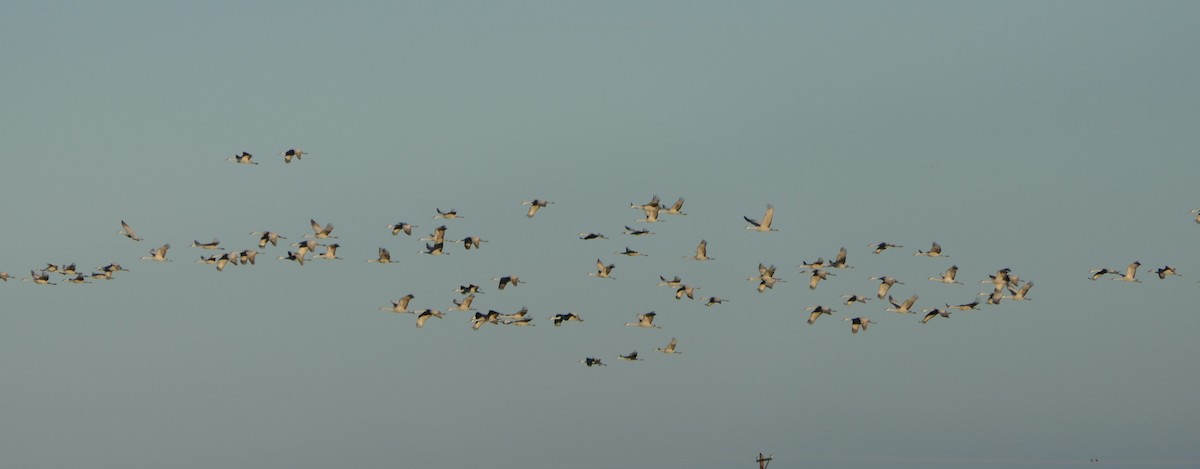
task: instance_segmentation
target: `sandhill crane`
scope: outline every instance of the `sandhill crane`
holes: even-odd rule
[[[457,211],[454,209],[452,209],[445,211],[439,208],[435,208],[437,214],[431,218],[436,219],[450,219],[465,218],[458,215]]]
[[[423,328],[424,324],[430,317],[443,318],[444,314],[438,310],[434,309],[425,309],[416,314],[417,318],[415,324],[417,328]]]
[[[529,310],[527,307],[523,307],[516,312],[508,314],[500,314],[500,319],[515,320],[531,320],[532,318],[527,317]]]
[[[520,318],[508,319],[503,320],[502,324],[506,325],[523,326],[535,326],[537,325],[532,323],[533,318],[525,317]]]
[[[1089,271],[1091,280],[1096,280],[1107,274],[1122,275],[1115,269],[1102,268],[1100,269],[1094,269]]]
[[[731,300],[724,299],[717,297],[713,296],[707,298],[705,302],[705,307],[710,307],[715,304],[722,304]]]
[[[681,284],[676,290],[675,295],[675,299],[680,300],[684,295],[689,299],[694,299],[694,291],[701,287],[697,287],[686,285]]]
[[[461,284],[458,288],[454,290],[457,293],[465,295],[478,293],[481,294],[485,293],[481,291],[479,286],[474,284],[470,284],[462,287]]]
[[[90,274],[91,278],[98,280],[110,280],[113,278],[111,272],[94,272]]]
[[[476,309],[471,306],[475,297],[474,295],[469,295],[460,301],[461,300],[451,300],[454,306],[448,309],[451,311],[472,311]]]
[[[315,240],[306,240],[302,242],[293,243],[292,246],[297,246],[296,254],[301,258],[305,258],[309,252],[315,252],[316,248],[320,246]]]
[[[979,293],[979,297],[987,297],[986,303],[990,305],[998,305],[1005,296],[1003,293],[1003,289],[997,289],[990,292],[985,292]]]
[[[607,366],[606,364],[602,363],[601,359],[592,357],[588,357],[583,360],[578,361],[584,364],[588,367],[599,366]]]
[[[681,197],[670,207],[663,208],[661,213],[665,214],[674,215],[688,215],[680,210],[684,203],[684,199]]]
[[[1156,269],[1152,269],[1151,272],[1154,272],[1160,279],[1164,279],[1168,276],[1174,275],[1179,277],[1179,275],[1174,267],[1168,265],[1161,268]]]
[[[1011,287],[1008,288],[1009,292],[1013,295],[1009,296],[1004,296],[1005,299],[1010,299],[1015,301],[1028,300],[1026,296],[1029,290],[1034,286],[1033,282],[1027,282],[1018,289],[1014,289]]]
[[[677,288],[682,285],[682,281],[680,277],[676,275],[676,276],[669,280],[660,274],[660,282],[655,286],[666,286],[672,288]]]
[[[845,247],[841,247],[834,261],[830,265],[830,267],[841,269],[846,268],[853,268],[847,264],[847,251]]]
[[[629,208],[640,209],[644,211],[650,209],[660,209],[661,207],[660,199],[658,195],[654,195],[651,200],[651,201],[645,204],[641,204],[631,203]]]
[[[1195,221],[1196,223],[1200,224],[1200,209],[1194,209],[1189,212],[1189,213],[1193,213],[1197,214]]]
[[[628,235],[635,236],[651,235],[655,234],[647,229],[635,229],[630,227],[626,225],[623,233]]]
[[[486,242],[488,241],[483,239],[478,236],[470,236],[458,240],[454,240],[451,242],[459,243],[463,244],[464,248],[469,251],[473,248],[478,249],[480,248],[482,243]]]
[[[386,226],[391,232],[393,236],[397,236],[400,232],[404,232],[407,235],[411,236],[413,228],[418,228],[419,226],[408,223],[402,221],[391,225]]]
[[[659,216],[660,208],[656,206],[643,209],[644,214],[644,218],[639,219],[635,220],[639,222],[654,223],[659,222]]]
[[[520,285],[521,281],[518,276],[512,275],[507,276],[497,277],[492,278],[492,280],[498,281],[498,289],[503,290],[510,284],[515,287]]]
[[[530,207],[526,215],[528,218],[532,218],[540,209],[546,207],[554,202],[538,199],[534,199],[529,201],[524,201],[520,204],[524,205],[528,205]]]
[[[614,253],[623,255],[631,257],[644,256],[648,256],[637,251],[633,250],[628,247],[624,247],[626,248],[622,251],[614,251]]]
[[[114,263],[110,263],[110,264],[97,268],[103,272],[111,274],[112,273],[122,271],[128,272],[129,270],[125,268],[119,264]]]
[[[390,252],[384,247],[378,248],[377,258],[371,259],[366,260],[366,262],[372,262],[382,264],[387,264],[392,262]]]
[[[637,361],[642,359],[638,357],[638,351],[634,351],[627,355],[619,355],[618,358],[625,361]]]
[[[779,231],[771,227],[774,211],[773,205],[767,203],[767,208],[764,216],[761,221],[760,221],[744,216],[742,217],[750,224],[745,229],[761,232],[774,231]]]
[[[426,248],[422,251],[418,251],[418,253],[428,254],[433,256],[444,255],[449,255],[449,253],[444,251],[444,243],[437,243],[432,245],[426,243]]]
[[[811,307],[807,307],[804,309],[811,312],[807,321],[808,324],[813,324],[822,315],[832,315],[832,313],[837,311],[824,306],[819,305]]]
[[[712,258],[707,255],[707,241],[702,239],[699,243],[695,250],[695,254],[691,256],[684,256],[683,258],[687,259],[691,259],[699,261],[715,260],[715,258]]]
[[[330,222],[324,228],[313,219],[310,219],[310,225],[315,234],[311,235],[305,235],[306,238],[324,239],[329,238],[335,238],[337,237],[330,234],[334,228]]]
[[[555,327],[559,327],[562,323],[567,322],[573,321],[578,322],[583,322],[583,319],[577,314],[573,312],[569,312],[564,314],[556,314],[548,318],[548,319],[552,320]]]
[[[303,266],[305,259],[304,255],[292,251],[288,251],[286,255],[277,257],[280,260],[287,260],[294,261]]]
[[[956,276],[958,269],[956,265],[953,265],[945,271],[940,277],[929,277],[929,280],[941,283],[948,284],[957,284],[962,285],[962,283],[956,280]]]
[[[420,241],[432,241],[436,244],[445,242],[445,233],[447,229],[446,225],[442,225],[434,229],[434,233],[425,237],[419,238]]]
[[[827,277],[831,275],[836,275],[822,269],[812,269],[811,274],[809,285],[809,289],[815,289],[821,280],[827,280]],[[802,271],[801,273],[806,273]]]
[[[30,274],[30,278],[22,279],[22,281],[29,281],[41,285],[56,285],[58,284],[49,281],[49,273],[45,271],[39,272],[31,269]]]
[[[879,277],[870,277],[871,280],[880,280],[881,283],[877,291],[877,298],[882,299],[887,295],[891,287],[895,284],[905,284],[889,276],[881,276]]]
[[[280,153],[283,157],[285,164],[289,164],[294,157],[297,161],[301,159],[303,155],[308,154],[308,153],[298,149],[293,148]]]
[[[657,315],[652,311],[650,312],[637,314],[636,316],[638,320],[637,322],[628,322],[623,325],[627,326],[634,326],[644,328],[662,328],[652,323]]]
[[[861,328],[861,330],[866,331],[869,324],[873,323],[875,322],[868,318],[856,317],[851,318],[844,318],[844,321],[851,321],[851,330],[852,334],[857,334]]]
[[[958,309],[963,311],[978,310],[979,303],[981,302],[977,299],[969,303],[966,303],[952,306],[947,303],[945,304],[946,308]]]
[[[913,256],[939,257],[950,257],[947,255],[942,254],[942,248],[939,243],[933,242],[930,250],[926,251],[922,251],[918,250]]]
[[[65,264],[58,269],[59,273],[65,276],[75,275],[77,272],[75,263],[71,263],[69,264]]]
[[[343,258],[337,257],[336,252],[341,245],[337,243],[333,243],[325,246],[325,250],[323,253],[314,256],[314,259],[336,260],[340,260]]]
[[[873,253],[875,254],[879,254],[885,250],[889,248],[898,248],[904,246],[889,243],[885,242],[881,242],[879,243],[874,243],[868,246],[874,248]]]
[[[4,281],[7,282],[11,277],[9,273],[7,272],[0,272],[0,281]]]
[[[256,165],[259,163],[251,161],[253,156],[247,152],[242,151],[241,155],[234,155],[233,157],[227,158],[227,161],[232,161],[239,164],[249,164]]]
[[[120,234],[135,241],[142,241],[142,238],[138,237],[130,227],[123,219],[120,222],[122,228],[118,234]]]
[[[159,262],[166,261],[170,261],[166,257],[167,252],[170,247],[169,243],[158,248],[150,250],[150,256],[145,256],[141,257],[141,259],[157,261]]]
[[[848,306],[857,303],[866,303],[869,299],[869,297],[865,297],[854,294],[848,295],[842,295],[841,297],[845,300],[844,304]]]
[[[69,282],[76,284],[92,283],[87,281],[83,274],[79,273],[72,277],[66,280]]]
[[[579,239],[584,240],[608,239],[604,234],[591,232],[580,232],[578,235]]]
[[[819,257],[816,261],[810,262],[801,261],[798,267],[809,269],[818,269],[826,266],[826,262],[823,257]]]
[[[260,232],[253,232],[250,234],[259,236],[258,248],[265,248],[266,244],[269,243],[273,246],[277,246],[279,240],[288,238],[279,235],[278,233],[270,231],[264,231]]]
[[[950,317],[951,312],[940,309],[935,308],[930,310],[931,309],[924,310],[925,314],[921,321],[922,324],[926,324],[935,317],[940,316],[946,318]]]
[[[1142,283],[1136,277],[1137,270],[1141,265],[1140,261],[1135,261],[1128,266],[1123,276],[1113,279],[1128,282]]]
[[[917,295],[913,295],[902,303],[897,303],[890,294],[887,299],[892,306],[884,311],[908,314],[916,314],[911,309],[913,305],[919,298]]]
[[[655,350],[667,354],[682,354],[676,351],[677,344],[678,342],[676,338],[672,338],[668,344],[665,348],[655,348]]]
[[[221,250],[225,249],[219,246],[220,242],[215,236],[212,241],[204,243],[198,241],[194,241],[189,247],[197,247],[202,249],[211,250]]]
[[[597,257],[596,264],[597,272],[589,272],[587,275],[600,278],[614,278],[610,276],[612,271],[615,267],[615,264],[610,264],[606,265]]]
[[[230,253],[224,253],[217,259],[216,264],[216,269],[222,272],[226,265],[232,261],[236,264],[236,260],[231,260]],[[231,259],[236,259],[236,256]]]
[[[485,324],[490,323],[498,326],[500,313],[490,309],[488,313],[476,312],[472,320],[472,329],[477,330]]]
[[[379,310],[384,311],[389,311],[395,313],[415,313],[409,309],[409,304],[414,297],[412,294],[408,294],[391,303],[393,304],[389,307],[380,307]]]
[[[987,279],[979,281],[982,284],[992,284],[995,291],[1002,291],[1004,287],[1016,281],[1010,275],[1011,269],[1007,268],[1004,268],[997,271],[996,275],[989,275]]]

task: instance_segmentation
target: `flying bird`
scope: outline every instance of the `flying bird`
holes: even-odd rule
[[[225,249],[219,246],[220,242],[217,238],[213,238],[213,240],[207,243],[203,243],[194,240],[190,247],[197,247],[202,249],[211,250],[221,250]]]
[[[647,229],[635,229],[630,227],[626,225],[625,228],[624,234],[635,236],[651,235],[655,234]]]
[[[897,303],[889,294],[888,300],[892,307],[884,310],[890,312],[913,314],[916,314],[911,309],[913,305],[919,298],[917,295],[913,295],[902,303]]]
[[[337,238],[330,234],[334,228],[332,224],[330,223],[323,227],[314,220],[310,218],[310,225],[314,232],[314,235],[305,235],[305,237],[318,239]]]
[[[625,247],[624,251],[614,251],[614,253],[628,256],[630,257],[645,256],[649,257],[647,255],[631,249],[629,247]]]
[[[159,262],[166,261],[170,261],[166,257],[167,252],[170,247],[169,243],[164,245],[158,248],[150,250],[150,256],[143,256],[141,259],[157,261]]]
[[[449,255],[449,253],[444,251],[444,243],[436,243],[432,245],[428,244],[427,243],[424,251],[418,251],[418,253],[428,254],[433,256],[444,255]]]
[[[392,305],[389,307],[380,307],[380,311],[389,311],[395,313],[415,313],[409,309],[409,304],[414,297],[412,294],[408,294],[395,301],[391,301]]]
[[[625,361],[638,361],[643,359],[638,357],[638,351],[634,351],[627,355],[619,355],[618,358]]]
[[[873,254],[879,254],[885,250],[889,248],[898,248],[903,246],[893,244],[885,242],[878,243],[874,243],[869,246],[874,248]]]
[[[579,362],[584,364],[588,367],[599,366],[607,366],[606,364],[602,363],[601,359],[597,358],[589,357],[579,361]]]
[[[336,256],[336,251],[341,245],[337,243],[333,243],[325,246],[325,251],[318,255],[314,256],[314,259],[337,260],[341,260],[342,258]]]
[[[927,314],[922,318],[921,323],[924,324],[928,323],[929,321],[938,316],[946,318],[950,317],[951,312],[940,309],[935,308],[931,310],[924,310]]]
[[[767,203],[767,209],[765,214],[761,221],[760,221],[744,216],[742,217],[750,224],[745,229],[761,232],[774,231],[779,231],[771,227],[774,211],[773,205]]]
[[[947,255],[942,254],[942,248],[939,243],[933,242],[930,250],[926,251],[922,251],[918,250],[913,256],[939,257],[950,257]]]
[[[871,277],[870,280],[880,280],[881,282],[877,292],[877,298],[884,299],[891,287],[895,284],[905,284],[889,276],[882,276],[880,277]]]
[[[123,220],[119,223],[121,223],[122,230],[118,233],[135,241],[142,241],[142,238],[138,237],[126,222]]]
[[[637,322],[628,322],[623,325],[627,326],[634,326],[644,328],[662,328],[653,323],[656,316],[655,312],[651,311],[651,312],[637,314],[636,316],[638,320]]]
[[[579,239],[584,240],[608,239],[606,236],[600,233],[586,232],[579,232]]]
[[[444,314],[438,310],[434,309],[425,309],[418,313],[417,314],[417,318],[415,324],[417,328],[423,328],[424,324],[430,317],[443,318]]]
[[[676,349],[678,342],[676,338],[672,338],[669,343],[665,348],[655,348],[655,350],[666,354],[681,354],[681,352],[677,352]]]
[[[587,275],[600,278],[611,278],[611,271],[615,268],[615,264],[611,264],[605,265],[598,257],[596,261],[597,272],[591,272]]]
[[[852,268],[847,263],[847,251],[845,247],[841,247],[834,261],[830,265],[830,267],[841,269],[844,268]]]
[[[852,294],[848,295],[842,295],[842,298],[845,299],[844,304],[848,306],[857,303],[866,303],[869,299],[869,297],[860,296],[856,294]]]
[[[515,287],[520,285],[521,281],[518,276],[512,275],[507,276],[499,277],[494,277],[492,280],[498,281],[498,289],[503,290],[510,284]]]
[[[227,159],[227,161],[232,161],[239,164],[251,164],[256,165],[259,163],[251,161],[252,155],[248,153],[243,151],[240,155],[236,155],[232,157]]]
[[[567,322],[575,321],[576,322],[583,322],[583,319],[577,314],[573,312],[569,312],[564,314],[556,314],[550,317],[555,327],[559,327],[562,323]]]
[[[273,246],[277,246],[279,240],[288,238],[279,235],[278,233],[270,231],[264,231],[260,232],[253,232],[250,234],[260,236],[258,244],[259,248],[265,248],[266,244],[270,243]]]
[[[1005,296],[1006,299],[1010,299],[1015,301],[1028,300],[1026,296],[1029,290],[1034,286],[1033,282],[1027,282],[1018,289],[1014,289],[1011,287],[1008,288],[1009,292],[1013,295],[1009,296]]]
[[[685,259],[691,259],[699,261],[715,260],[715,258],[712,258],[707,255],[707,240],[701,240],[696,248],[694,256],[684,256]]]
[[[674,215],[688,215],[680,210],[684,203],[684,199],[681,197],[670,207],[662,209],[661,213],[665,214]]]
[[[852,334],[857,334],[861,328],[861,330],[866,331],[869,324],[874,322],[868,318],[856,317],[852,318],[845,318],[844,321],[851,321],[851,330]]]
[[[418,228],[419,226],[409,223],[401,221],[391,225],[386,226],[391,232],[393,236],[397,236],[400,232],[404,232],[407,235],[411,236],[413,228]]]
[[[1164,279],[1168,276],[1173,276],[1171,275],[1179,276],[1179,275],[1174,267],[1168,265],[1161,268],[1150,270],[1153,272],[1161,279]]]
[[[832,315],[832,313],[837,311],[830,308],[824,306],[818,305],[819,306],[809,307],[804,309],[811,312],[807,321],[808,324],[813,324],[819,318],[823,315]]]
[[[526,215],[528,218],[532,218],[540,209],[546,207],[554,202],[538,199],[534,199],[529,201],[524,201],[520,204],[524,205],[528,205],[530,207]]]
[[[827,277],[831,275],[836,275],[822,269],[812,269],[811,274],[809,285],[809,289],[815,289],[821,280],[827,280]]]
[[[705,302],[705,307],[710,307],[715,304],[722,304],[731,300],[728,300],[713,296],[714,297],[708,297]]]
[[[301,159],[303,155],[308,154],[308,153],[298,149],[293,148],[280,153],[283,157],[285,164],[289,164],[294,157],[297,161]]]
[[[433,216],[433,219],[450,219],[465,218],[460,216],[459,216],[456,210],[452,209],[445,211],[439,208],[435,208],[437,215]]]
[[[929,277],[929,280],[941,283],[948,284],[957,284],[962,285],[962,283],[956,280],[956,276],[958,269],[956,265],[953,265],[945,271],[941,276],[937,277]]]
[[[1137,269],[1139,268],[1141,264],[1139,261],[1135,261],[1128,266],[1127,267],[1124,275],[1114,279],[1129,282],[1141,283],[1141,281],[1136,278]]]
[[[371,259],[366,260],[366,262],[372,262],[382,264],[387,264],[392,262],[390,252],[384,247],[378,248],[377,258]]]

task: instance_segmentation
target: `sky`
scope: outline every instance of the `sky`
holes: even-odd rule
[[[17,468],[400,467],[593,469],[754,467],[758,452],[774,454],[773,468],[1078,467],[1193,467],[1200,464],[1196,308],[1200,260],[1191,243],[1200,232],[1191,210],[1200,208],[1198,136],[1200,4],[1179,1],[849,2],[42,2],[16,1],[0,17],[1,211],[7,226],[0,267],[14,276],[0,288],[0,465]],[[1007,300],[920,324],[920,316],[885,312],[872,276],[896,276],[895,296],[918,295],[917,310],[970,301],[991,287],[977,283],[1003,267],[1035,285],[1026,301]],[[536,327],[470,326],[471,312],[448,311],[457,285],[481,284],[474,307],[506,313],[528,306]],[[261,229],[288,237],[249,266],[214,267],[193,262],[210,253],[188,245],[217,238],[231,251],[252,248]],[[75,262],[84,273],[114,261],[130,269],[108,281],[50,286],[19,281],[32,269]],[[310,230],[308,220],[334,224],[341,261],[277,261]],[[797,264],[832,256],[844,245],[851,265],[811,290]],[[478,251],[447,243],[448,256],[423,256],[421,237],[443,223],[451,240],[477,234],[488,241]],[[656,194],[667,204],[682,196],[686,214],[644,224],[635,208]],[[418,330],[411,315],[378,311],[408,293],[414,306],[447,312]],[[1137,260],[1142,284],[1088,279],[1089,269],[1124,267]],[[750,280],[760,263],[777,266],[782,283],[760,294]],[[768,203],[775,206],[774,233],[749,232],[742,217],[761,218]],[[699,287],[696,300],[676,300],[659,275]],[[651,310],[661,330],[622,326]],[[804,308],[818,305],[838,310],[809,326]],[[955,264],[963,286],[929,282]],[[536,198],[555,202],[529,219],[521,202]],[[576,311],[585,321],[553,327],[549,315]],[[597,259],[617,265],[610,280],[591,277]],[[877,321],[856,335],[842,319],[856,315]],[[167,242],[171,263],[138,259]],[[491,278],[516,274],[526,283],[500,291]],[[685,260],[703,238],[714,261]],[[400,220],[419,225],[411,238],[385,228]],[[367,263],[381,246],[391,250],[394,264]],[[912,256],[937,241],[947,258]],[[432,220],[436,208],[459,210],[461,220]],[[118,234],[123,219],[145,240],[137,243]],[[1161,280],[1147,270],[1167,265],[1182,275]],[[872,295],[866,304],[842,305],[841,294]],[[259,165],[238,165],[225,160],[245,150]],[[292,147],[309,153],[286,165],[279,153]],[[867,246],[882,241],[903,245],[877,255]],[[640,238],[622,234],[626,225],[654,231]],[[680,355],[656,354],[674,336]],[[603,232],[608,239],[578,240],[580,232]],[[608,366],[584,367],[585,357],[600,357]],[[616,360],[635,349],[644,361]],[[649,256],[617,256],[627,246]],[[705,308],[709,295],[730,301]]]

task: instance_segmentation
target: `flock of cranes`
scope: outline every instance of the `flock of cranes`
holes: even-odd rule
[[[902,315],[920,315],[919,323],[926,324],[936,318],[951,318],[951,310],[964,311],[978,310],[981,304],[998,305],[1003,301],[1027,301],[1034,282],[1018,278],[1009,268],[1002,268],[979,283],[991,285],[990,291],[981,292],[970,302],[918,310],[919,295],[910,294],[902,302],[892,295],[892,288],[906,285],[896,277],[885,275],[866,277],[878,282],[874,299],[888,301],[882,312]],[[415,295],[408,293],[378,310],[398,314],[413,314],[416,328],[424,328],[431,318],[444,319],[448,312],[474,313],[468,322],[474,331],[490,325],[536,326],[527,306],[509,314],[494,310],[480,311],[474,306],[479,294],[484,293],[479,285],[469,284],[455,289],[462,298],[452,299],[446,313],[434,307],[410,308]],[[207,242],[193,241],[189,247],[205,251],[224,251],[200,258],[196,262],[215,266],[216,270],[223,271],[230,265],[254,265],[259,255],[289,239],[276,231],[250,231],[255,248],[229,251],[215,238]],[[306,233],[277,259],[295,262],[301,266],[311,260],[333,261],[340,260],[333,224],[309,219],[310,233]],[[111,280],[117,272],[129,271],[117,263],[110,263],[86,275],[73,264],[48,264],[44,267],[31,269],[29,277],[21,280],[40,285],[57,285],[50,274],[61,274],[67,283],[88,283],[92,280]],[[849,252],[843,246],[832,259],[800,262],[799,273],[808,275],[808,289],[816,290],[838,271],[854,268],[848,263]],[[419,239],[425,248],[416,252],[433,256],[449,255],[446,242],[460,244],[464,250],[482,249],[487,240],[475,235],[454,239],[447,239],[447,224],[441,224]],[[646,203],[631,203],[630,207],[644,214],[636,222],[650,224],[664,222],[663,215],[686,216],[683,197],[666,207],[656,194]],[[787,281],[777,275],[775,266],[759,263],[756,274],[746,278],[760,295]],[[684,282],[678,275],[670,279],[660,275],[658,286],[670,288],[676,300],[694,300],[702,287]],[[1090,271],[1090,280],[1096,280],[1111,275],[1114,280],[1137,283],[1141,262],[1133,262],[1123,270],[1101,268]],[[744,216],[746,230],[762,233],[779,232],[773,225],[776,208],[769,203],[761,219]],[[613,274],[618,265],[597,256],[594,269],[587,276],[609,280],[618,280]],[[958,278],[959,266],[955,264],[927,280],[945,285],[965,285]],[[879,322],[866,315],[856,314],[844,317],[853,335]],[[850,292],[833,298],[847,308],[863,308],[873,298]],[[623,323],[630,327],[662,329],[656,322],[657,312],[636,313],[636,321]],[[837,310],[822,304],[802,308],[808,312],[807,325],[815,324],[822,316],[832,316]],[[411,237],[419,225],[401,221],[385,226],[390,235]],[[548,319],[555,328],[573,322],[584,323],[583,318],[576,312],[552,314]],[[708,239],[701,239],[692,254],[682,258],[699,262],[716,261],[708,253]],[[543,199],[521,201],[528,219],[555,203]],[[169,262],[170,243],[164,243],[140,259],[154,262]],[[911,255],[931,258],[950,258],[938,242],[933,242],[928,250],[918,250]],[[445,223],[465,218],[453,209],[436,208],[432,219]],[[519,286],[523,281],[516,275],[492,277],[498,290]],[[887,251],[903,248],[899,243],[879,242],[867,246],[874,255],[887,256]],[[366,259],[367,263],[390,264],[397,262],[387,248],[379,246],[376,258]],[[624,225],[623,235],[633,238],[655,235],[650,229]],[[125,220],[121,220],[119,235],[136,242],[144,241]],[[300,159],[307,152],[292,148],[281,153],[285,164]],[[590,243],[610,238],[597,232],[579,232],[578,239]],[[1148,271],[1163,279],[1180,274],[1170,265]],[[678,339],[672,337],[667,345],[653,349],[667,355],[677,354]],[[250,152],[228,158],[237,164],[256,165]],[[612,253],[629,257],[650,256],[626,246]],[[602,358],[588,357],[578,361],[588,367],[607,366]],[[714,296],[701,299],[706,307],[724,304],[730,300]],[[637,351],[615,356],[622,361],[641,361]],[[12,278],[6,272],[0,272],[0,282]]]

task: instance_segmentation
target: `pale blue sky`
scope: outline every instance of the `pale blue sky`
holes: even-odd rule
[[[118,261],[133,270],[101,284],[40,286],[12,279],[0,287],[0,466],[18,468],[400,467],[511,468],[751,467],[758,451],[776,454],[772,468],[1075,467],[1097,457],[1109,467],[1198,466],[1200,321],[1193,305],[1200,273],[1191,209],[1200,208],[1198,189],[1200,5],[1193,2],[364,2],[345,5],[299,2],[11,2],[0,17],[2,214],[8,225],[0,269],[20,278],[49,262],[92,267]],[[345,260],[298,265],[274,259],[287,249],[270,246],[257,265],[216,272],[189,243],[218,237],[232,249],[253,247],[252,230],[272,229],[295,241],[308,232],[309,218],[334,224]],[[975,283],[1004,266],[1037,285],[1026,302],[1008,302],[921,325],[918,317],[883,312],[885,304],[839,305],[840,294],[873,294],[876,274],[898,277],[896,296],[920,295],[919,308],[966,302],[989,287]],[[411,317],[376,310],[408,292],[418,308],[451,306],[455,286],[483,283],[476,307],[509,312],[528,305],[538,326],[469,328],[468,313],[451,312],[418,331]],[[451,239],[475,234],[491,241],[480,250],[424,257],[416,237],[392,237],[384,226],[405,219],[429,234],[435,207],[458,209],[465,219],[446,222]],[[687,215],[653,225],[651,238],[620,235],[653,193],[670,202],[685,196]],[[795,265],[834,254],[844,245],[854,266],[810,291]],[[709,309],[655,286],[659,275],[674,275],[732,302]],[[1086,280],[1089,268],[1119,268],[1141,260],[1144,284]],[[760,262],[777,265],[785,283],[760,295],[746,279]],[[775,233],[746,232],[741,216],[760,218],[767,202],[776,205]],[[622,327],[636,313],[653,310],[661,331]],[[612,281],[587,277],[597,257],[617,265]],[[839,312],[808,326],[804,306],[833,305]],[[557,202],[529,220],[519,202],[537,197]],[[926,282],[953,263],[966,286]],[[880,322],[854,336],[842,318],[858,314]],[[498,292],[491,277],[518,273],[528,284]],[[547,315],[578,311],[587,321],[554,328]],[[685,260],[700,239],[708,239],[711,263]],[[913,257],[933,240],[943,244],[949,259]],[[167,241],[173,263],[137,260]],[[285,167],[277,153],[293,146],[312,153]],[[1160,280],[1143,271],[1169,264],[1184,276]],[[137,244],[116,234],[123,218],[146,240]],[[400,265],[366,264],[383,245]],[[241,150],[254,153],[257,167],[224,161]],[[866,246],[881,240],[905,246],[876,256]],[[628,245],[651,256],[631,259],[612,254]],[[683,355],[655,354],[673,336]],[[610,363],[599,370],[576,363],[589,355]],[[602,231],[610,240],[580,241],[580,231]],[[615,360],[636,348],[644,362]]]

